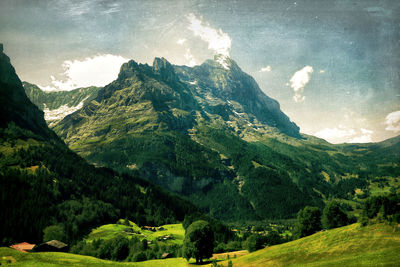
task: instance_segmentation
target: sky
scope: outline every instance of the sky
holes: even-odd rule
[[[49,0],[1,0],[0,5],[0,41],[21,79],[38,85],[44,90],[70,90],[77,87],[106,85],[117,77],[121,64],[131,59],[141,63],[152,64],[154,57],[164,57],[173,64],[193,66],[198,65],[217,54],[233,59],[247,73],[252,75],[265,93],[279,102],[283,111],[299,126],[302,133],[315,135],[333,143],[354,142],[377,142],[400,134],[400,1],[390,0],[332,0],[286,1],[282,0],[244,1],[122,1],[93,0],[89,1]]]

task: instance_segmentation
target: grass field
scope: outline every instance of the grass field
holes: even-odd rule
[[[143,230],[134,223],[130,221],[130,224],[134,231],[140,232],[142,234],[130,234],[123,231],[129,226],[118,224],[111,224],[103,225],[95,229],[91,232],[86,240],[91,241],[95,239],[110,239],[118,235],[122,235],[129,238],[136,236],[142,239],[147,239],[148,241],[152,241],[162,236],[168,235],[174,237],[174,239],[165,241],[167,243],[171,243],[181,245],[183,242],[185,231],[182,224],[175,224],[161,225],[165,230],[158,231],[154,232],[149,230]]]
[[[229,255],[234,267],[245,266],[361,266],[399,266],[400,260],[400,225],[392,226],[385,224],[378,224],[362,227],[358,223],[348,226],[318,233],[304,238],[287,243],[270,247],[248,254],[244,251],[229,253],[238,256]],[[64,253],[47,252],[35,253],[23,253],[10,248],[2,247],[0,251],[0,264],[13,263],[9,266],[127,266],[164,266],[169,267],[190,266],[183,257],[163,260],[154,260],[136,263],[124,263],[101,260],[93,257]],[[219,253],[217,259],[226,259],[227,255]],[[228,260],[218,261],[218,264],[228,265]]]
[[[348,226],[321,232],[315,234],[304,238],[287,243],[270,247],[231,260],[234,266],[307,266],[375,266],[400,266],[400,225],[396,226],[391,226],[383,224],[378,224],[362,227],[358,224],[353,224]],[[218,263],[227,266],[228,261]]]
[[[176,258],[161,260],[152,260],[143,262],[131,263],[125,263],[103,260],[92,257],[66,253],[52,252],[28,253],[24,253],[10,248],[0,247],[0,260],[1,266],[8,266],[8,262],[10,267],[17,266],[38,266],[42,267],[65,266],[77,267],[92,266],[123,266],[144,267],[148,266],[155,267],[172,267],[187,266],[187,261],[182,258]]]

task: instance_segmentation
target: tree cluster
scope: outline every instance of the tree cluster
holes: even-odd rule
[[[71,248],[72,253],[91,256],[103,259],[118,261],[131,261],[136,262],[157,259],[161,259],[164,253],[168,253],[170,257],[181,257],[181,246],[174,244],[166,244],[155,241],[149,242],[145,239],[141,240],[136,237],[128,238],[121,236],[117,236],[109,240],[97,239],[90,242],[88,241],[81,241]]]
[[[335,201],[330,201],[325,206],[322,213],[319,208],[307,206],[303,209],[298,212],[296,226],[295,230],[296,234],[299,238],[313,234],[323,229],[330,229],[339,227],[347,225],[351,223],[355,222],[355,220],[347,215],[341,208],[339,203]]]

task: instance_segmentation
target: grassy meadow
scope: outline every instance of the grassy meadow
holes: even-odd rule
[[[277,266],[397,266],[400,261],[400,225],[392,226],[385,224],[377,224],[361,227],[358,223],[347,226],[325,231],[284,244],[269,247],[250,253],[244,251],[228,253],[234,266]],[[2,264],[12,263],[12,266],[124,266],[171,266],[175,267],[192,265],[193,260],[188,264],[184,258],[176,258],[161,260],[153,260],[142,262],[117,262],[97,259],[93,257],[64,253],[49,252],[33,253],[23,253],[3,246],[0,250],[0,260]],[[227,254],[217,254],[214,258],[218,259],[218,264],[228,266]]]
[[[358,224],[352,224],[352,225],[321,232],[284,244],[268,247],[232,260],[233,266],[339,266],[399,266],[400,260],[400,226],[390,226],[386,224],[378,224],[362,227]],[[228,260],[218,263],[227,266]]]
[[[182,245],[184,239],[185,231],[182,224],[169,224],[160,226],[165,230],[158,230],[154,232],[149,230],[142,230],[141,228],[131,221],[130,222],[130,226],[119,224],[111,224],[103,225],[93,230],[88,236],[87,241],[92,241],[96,239],[103,239],[105,240],[113,238],[118,235],[122,235],[128,238],[135,236],[142,240],[142,239],[146,239],[149,241],[155,241],[158,237],[167,236],[171,236],[174,238],[164,242],[169,243]],[[140,234],[134,233],[128,233],[124,231],[128,227],[132,228],[136,232],[140,232]],[[120,220],[120,224],[124,221]]]

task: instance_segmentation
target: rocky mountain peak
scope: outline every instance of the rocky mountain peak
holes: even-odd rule
[[[156,74],[160,75],[163,80],[170,82],[174,82],[178,81],[178,79],[174,70],[173,66],[164,58],[163,57],[161,58],[156,57],[153,62],[153,72]]]

